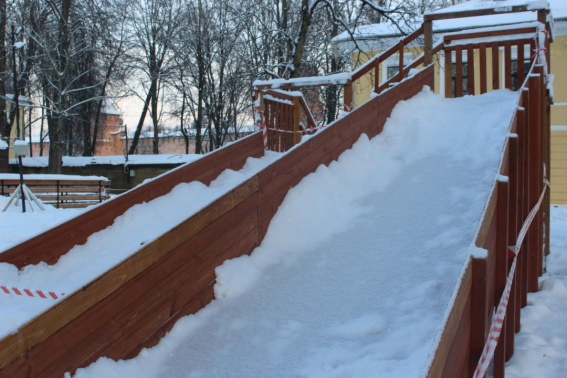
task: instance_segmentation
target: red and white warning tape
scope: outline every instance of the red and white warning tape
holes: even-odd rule
[[[515,270],[517,262],[517,258],[527,231],[540,208],[549,185],[547,181],[538,201],[528,215],[519,233],[516,244],[508,249],[514,254],[514,259],[507,279],[505,288],[495,313],[493,317],[488,337],[479,360],[473,376],[475,378],[484,377],[494,355],[496,346],[500,337],[505,318]]]
[[[308,133],[312,131],[314,132],[323,128],[324,126],[318,128],[317,127],[305,128],[301,130],[296,131],[290,130],[284,130],[273,128],[266,128],[268,129],[276,132],[283,133],[295,134],[296,133],[300,134],[304,134]]]
[[[267,150],[269,149],[268,146],[267,127],[265,122],[260,123],[259,121],[256,125],[261,128],[263,136],[264,149]],[[261,108],[257,107],[254,111],[260,115],[260,119],[263,120],[263,112]]]
[[[52,291],[32,290],[25,288],[19,288],[3,286],[0,286],[0,289],[6,294],[13,294],[21,296],[27,296],[35,298],[50,299],[56,300],[66,295],[64,293],[56,293]]]

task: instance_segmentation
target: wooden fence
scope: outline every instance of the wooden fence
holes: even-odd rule
[[[273,216],[290,188],[322,164],[328,164],[353,145],[363,132],[371,137],[378,134],[396,103],[414,96],[426,85],[433,86],[433,69],[430,67],[365,104],[347,117],[342,118],[297,147],[244,183],[143,248],[129,258],[19,329],[17,333],[0,340],[0,377],[41,376],[60,376],[64,373],[89,364],[102,355],[115,359],[133,357],[144,347],[153,346],[168,331],[180,317],[198,311],[213,299],[215,268],[227,259],[250,253],[261,241]],[[262,151],[262,137],[258,134],[230,146],[222,158],[235,162],[242,162],[246,150]],[[208,166],[220,173],[213,163],[223,163],[212,159],[205,163],[203,158],[183,168],[186,177],[194,170],[206,174],[204,182],[213,179]],[[169,190],[154,184],[153,189],[165,193],[171,189],[171,184],[180,182],[180,172],[172,172],[159,179]],[[54,259],[44,246],[43,253],[32,253],[27,259]],[[140,194],[132,192],[119,197],[130,203],[138,203]],[[26,259],[18,259],[12,253],[10,259],[23,263]],[[81,227],[79,222],[74,222],[68,226]],[[48,242],[46,236],[39,236],[44,243]],[[59,256],[65,248],[57,247]],[[23,254],[27,251],[21,247],[17,250]],[[100,224],[109,222],[101,219]]]

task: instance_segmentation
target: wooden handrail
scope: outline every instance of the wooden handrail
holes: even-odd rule
[[[444,42],[447,46],[452,41],[467,39],[473,39],[491,37],[510,35],[514,34],[518,34],[535,33],[538,29],[534,26],[532,27],[526,27],[510,29],[505,29],[485,31],[477,31],[465,33],[451,34],[446,34],[444,37]]]
[[[376,68],[376,66],[400,50],[400,45],[406,46],[423,34],[423,25],[412,33],[400,41],[399,44],[396,44],[385,51],[372,57],[370,60],[352,72],[351,77],[351,81],[355,81],[367,73],[371,70]]]

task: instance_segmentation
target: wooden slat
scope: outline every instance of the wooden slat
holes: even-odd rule
[[[511,49],[511,44],[508,40],[504,44],[504,78],[505,88],[510,89],[511,89],[512,68]]]
[[[492,52],[492,86],[493,90],[496,90],[500,88],[500,78],[499,71],[500,73],[499,58],[499,46],[496,42],[491,44]]]
[[[509,189],[509,182],[497,182],[497,210],[496,214],[497,226],[496,252],[495,261],[496,265],[495,270],[495,284],[494,297],[497,304],[504,293],[508,274],[508,244]],[[495,351],[494,358],[494,371],[493,373],[495,378],[504,378],[506,347],[506,336],[508,321],[511,315],[507,313],[506,320],[502,328],[502,332]]]
[[[452,90],[452,51],[446,50],[444,52],[444,57],[445,81],[444,86],[445,84],[445,98],[449,98],[453,97]]]
[[[539,89],[541,77],[539,74],[534,74],[529,77],[529,84],[530,88],[529,95],[529,112],[528,116],[529,144],[530,167],[529,194],[529,201],[528,208],[531,210],[537,202],[540,194],[541,168],[541,161],[540,157],[541,151],[541,141],[540,137],[541,129],[540,121],[541,117],[540,110],[540,93]],[[538,292],[539,263],[540,259],[539,253],[540,249],[539,227],[535,219],[528,231],[528,292]]]
[[[470,360],[471,366],[476,366],[480,358],[485,343],[487,332],[487,315],[488,311],[486,302],[487,288],[486,282],[487,276],[487,260],[480,258],[472,258],[472,276],[471,297],[472,303],[471,308],[472,312],[471,325],[471,341]]]
[[[480,94],[483,94],[487,92],[487,87],[488,81],[486,61],[486,44],[482,43],[479,49],[479,54],[480,76]]]
[[[462,97],[463,95],[463,87],[462,66],[462,50],[461,46],[458,46],[455,51],[456,55],[456,84],[455,97]]]
[[[467,73],[468,75],[467,84],[468,95],[473,95],[475,94],[475,90],[474,59],[474,50],[470,45],[467,49]]]

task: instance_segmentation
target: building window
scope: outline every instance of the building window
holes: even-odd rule
[[[518,80],[518,61],[514,59],[511,63],[511,75],[512,73],[511,82],[511,88],[512,90],[516,90],[520,88],[523,83],[519,83]],[[523,76],[524,78],[530,67],[530,60],[528,59],[524,60],[523,69],[524,74]]]
[[[393,77],[398,74],[399,70],[399,66],[397,65],[393,66],[388,66],[387,69],[387,80],[391,79]]]
[[[462,66],[462,90],[463,96],[468,94],[468,63],[463,61]],[[455,97],[456,95],[456,63],[452,63],[451,74],[451,86],[452,96]]]

